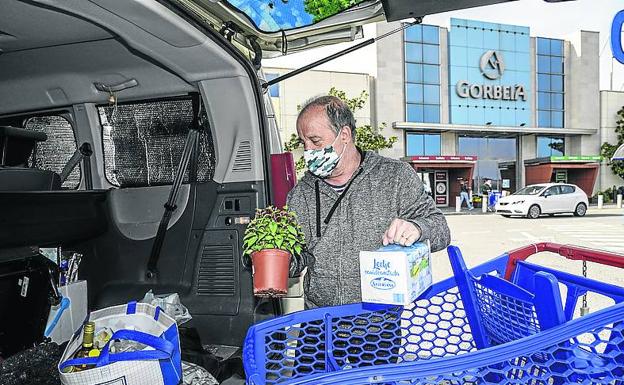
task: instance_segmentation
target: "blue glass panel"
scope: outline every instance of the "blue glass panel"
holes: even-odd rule
[[[550,59],[550,72],[556,74],[564,74],[563,59],[562,57],[555,56],[551,56]]]
[[[527,35],[529,34],[523,35],[517,34],[515,39],[516,45],[516,50],[517,52],[528,53],[530,52],[530,40],[528,36]]]
[[[550,87],[552,91],[563,92],[563,76],[561,75],[550,75]]]
[[[500,125],[507,126],[513,126],[515,123],[515,110],[512,108],[508,109],[504,106],[500,113]]]
[[[550,91],[550,75],[544,74],[538,74],[538,91]]]
[[[483,48],[486,49],[498,50],[499,48],[499,35],[497,31],[484,30],[483,35]]]
[[[545,111],[539,110],[538,113],[538,127],[550,127],[550,111]]]
[[[467,31],[467,38],[466,45],[469,47],[479,48],[481,49],[483,48],[483,44],[484,34],[482,29],[478,28],[468,28]]]
[[[487,157],[493,159],[516,159],[516,142],[515,138],[489,138],[488,143],[488,150]]]
[[[435,44],[439,44],[439,31],[437,26],[425,25],[423,25],[422,37],[424,43]]]
[[[500,49],[508,51],[514,51],[515,49],[515,36],[513,33],[505,32],[501,32],[499,36],[500,36]]]
[[[554,110],[563,110],[564,106],[563,95],[562,93],[552,93],[551,95],[551,99],[550,108]]]
[[[441,154],[441,146],[440,135],[424,135],[424,141],[425,155],[430,156],[436,156]]]
[[[551,55],[563,56],[563,42],[562,40],[552,39],[550,42]]]
[[[551,51],[550,39],[541,38],[537,38],[537,54],[540,55],[550,55]]]
[[[406,76],[407,82],[416,83],[420,83],[423,81],[422,64],[417,64],[407,63],[406,68]]]
[[[415,42],[421,42],[422,40],[422,26],[420,25],[415,25],[408,28],[405,33],[405,39],[406,41]]]
[[[407,83],[406,86],[406,101],[409,103],[423,103],[423,86],[420,84],[415,84]]]
[[[423,65],[423,79],[425,83],[434,84],[440,84],[440,75],[439,66],[437,65]]]
[[[539,55],[537,57],[537,72],[540,73],[548,73],[550,72],[551,56]]]
[[[563,128],[563,121],[564,117],[563,115],[563,111],[552,111],[551,114],[551,127],[559,128]]]
[[[423,122],[428,123],[439,123],[440,121],[440,109],[439,105],[424,105],[424,111]]]
[[[423,108],[422,104],[407,104],[407,117],[406,117],[408,122],[422,122],[423,120]]]
[[[470,107],[468,110],[468,124],[479,125],[483,125],[486,123],[484,117],[484,108],[476,106],[478,107],[474,108],[476,107]]]
[[[543,92],[538,92],[538,109],[543,110],[547,110],[551,108],[551,98],[549,93]]]
[[[424,103],[427,104],[439,104],[440,102],[440,86],[438,85],[424,85]]]
[[[414,43],[406,43],[405,46],[405,53],[406,61],[415,62],[422,62],[422,44]]]
[[[468,116],[467,112],[468,108],[466,107],[451,106],[451,111],[450,122],[454,124],[467,124],[468,120]]]
[[[407,133],[407,156],[420,156],[424,155],[425,150],[424,143],[424,135],[421,134]]]
[[[467,29],[464,27],[457,27],[453,25],[449,34],[449,45],[454,46],[464,46],[466,45],[467,37]]]
[[[439,46],[437,45],[433,45],[423,44],[423,61],[424,63],[433,64],[439,64]]]
[[[538,158],[543,157],[549,157],[551,156],[552,150],[550,146],[553,140],[549,137],[537,137],[537,156]]]
[[[452,46],[449,47],[450,51],[450,65],[455,66],[467,66],[467,47]]]

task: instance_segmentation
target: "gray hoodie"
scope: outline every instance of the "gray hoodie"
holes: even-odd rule
[[[422,235],[419,242],[429,238],[433,252],[443,249],[450,243],[450,234],[445,218],[425,191],[422,183],[411,166],[404,162],[380,156],[373,152],[367,151],[360,166],[356,171],[342,197],[324,181],[308,172],[288,195],[288,205],[296,214],[305,234],[309,254],[306,262],[308,269],[305,282],[306,301],[316,306],[327,306],[357,302],[361,301],[359,269],[359,252],[363,250],[375,250],[382,246],[383,235],[394,218],[406,219],[419,227]],[[299,266],[294,269],[299,270],[304,266]],[[331,213],[332,206],[335,211]]]

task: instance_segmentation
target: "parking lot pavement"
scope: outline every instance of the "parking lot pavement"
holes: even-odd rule
[[[507,218],[497,215],[447,215],[452,237],[452,244],[460,247],[468,266],[473,266],[494,258],[507,251],[536,242],[551,242],[576,245],[591,248],[606,250],[624,255],[624,209],[597,209],[591,208],[586,216],[581,218],[570,215],[564,215],[552,217],[542,217],[534,220],[523,218]],[[551,253],[541,253],[528,261],[580,275],[582,271],[582,262],[569,260]],[[588,277],[624,287],[624,270],[612,267],[588,263]],[[432,267],[435,282],[452,274],[446,251],[434,253]],[[606,299],[589,297],[590,306],[594,305],[594,310],[607,304]]]

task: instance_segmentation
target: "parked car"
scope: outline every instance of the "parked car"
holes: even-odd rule
[[[525,187],[508,196],[501,198],[498,202],[495,207],[497,213],[505,217],[516,216],[524,216],[534,219],[544,214],[552,215],[563,213],[572,213],[576,216],[585,216],[588,205],[588,198],[585,192],[577,186],[572,184],[552,183],[530,185]]]

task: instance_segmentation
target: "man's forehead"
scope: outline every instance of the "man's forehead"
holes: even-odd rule
[[[322,135],[333,132],[330,122],[323,108],[319,106],[315,106],[303,112],[299,117],[297,121],[297,129],[301,131],[308,136],[318,135]]]

